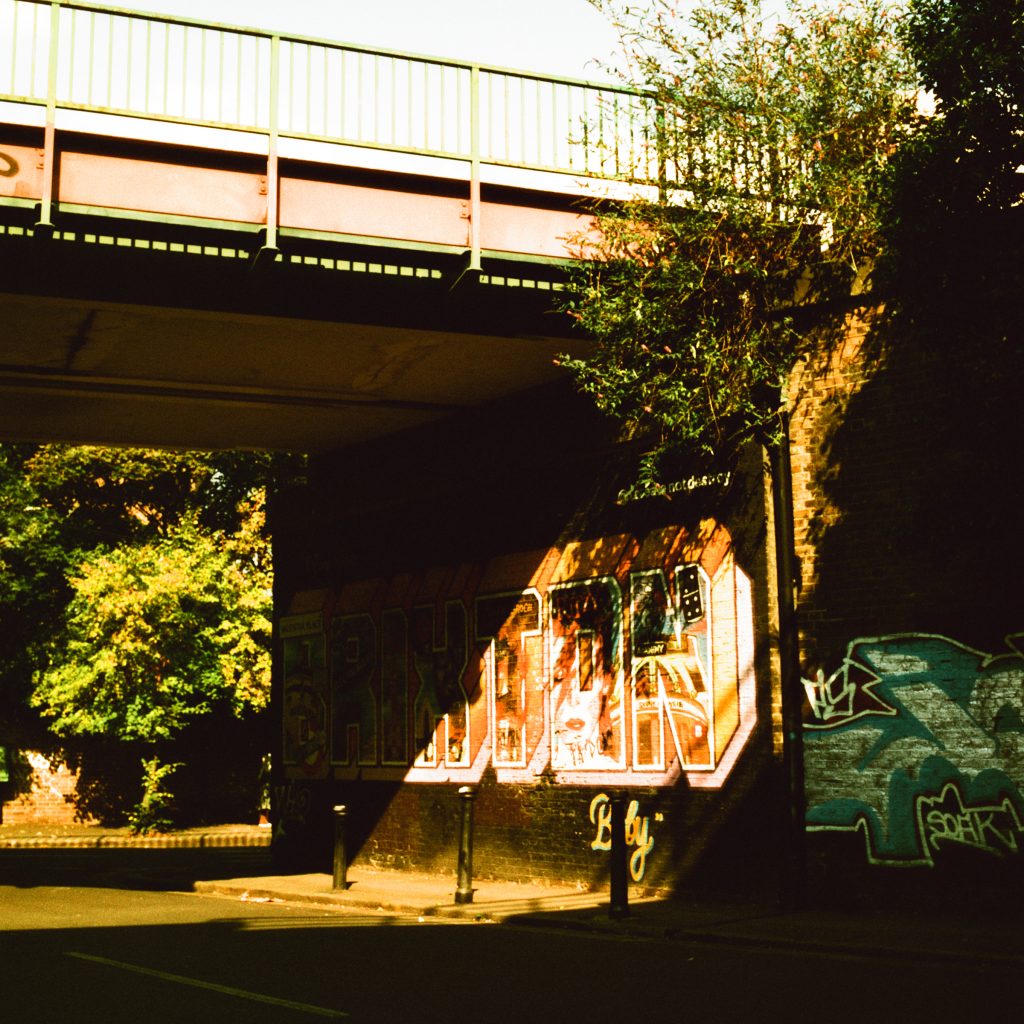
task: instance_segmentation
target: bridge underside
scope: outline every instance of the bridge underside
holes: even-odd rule
[[[552,312],[559,269],[520,262],[487,261],[485,274],[465,273],[463,257],[424,250],[303,240],[261,260],[257,231],[65,214],[51,238],[31,230],[33,209],[4,207],[0,245],[0,438],[7,441],[57,441],[149,446],[323,451],[393,433],[544,384],[558,377],[555,354],[581,346],[569,333],[566,316]]]

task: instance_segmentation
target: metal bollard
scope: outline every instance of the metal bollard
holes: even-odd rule
[[[335,805],[333,809],[335,820],[333,873],[333,890],[345,890],[347,886],[347,859],[345,825],[346,813],[346,805]]]
[[[467,904],[473,901],[472,875],[473,803],[476,793],[472,786],[459,787],[458,793],[461,803],[461,816],[460,839],[458,859],[458,882],[455,898],[455,904]]]
[[[627,862],[627,848],[625,832],[625,798],[620,792],[610,796],[611,821],[610,878],[610,892],[609,917],[613,919],[621,919],[629,916]]]

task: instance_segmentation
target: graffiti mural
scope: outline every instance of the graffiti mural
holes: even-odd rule
[[[492,758],[494,765],[504,768],[525,768],[544,734],[545,716],[541,696],[545,690],[545,659],[542,623],[543,597],[535,589],[522,593],[501,594],[476,599],[476,638],[485,643],[485,686],[491,697],[490,732],[492,739]]]
[[[321,615],[295,615],[282,620],[278,627],[282,638],[284,671],[283,704],[283,760],[286,766],[296,766],[298,775],[313,778],[326,776],[328,751],[327,678],[325,643]]]
[[[668,758],[675,757],[686,767],[710,767],[714,756],[710,746],[712,713],[709,648],[710,632],[707,607],[708,580],[697,564],[675,568],[674,598],[662,570],[631,574],[632,668],[634,745],[636,764],[661,768]]]
[[[346,765],[352,760],[353,752],[358,752],[358,764],[377,764],[377,703],[374,697],[372,681],[376,661],[377,641],[377,626],[368,614],[338,616],[331,625],[331,663],[340,682],[337,699],[332,702],[332,733],[331,738],[332,760]]]
[[[1006,652],[985,653],[938,635],[901,634],[852,641],[840,666],[831,676],[804,681],[811,715],[805,726],[805,762],[809,831],[848,831],[862,834],[870,863],[933,866],[954,849],[971,848],[998,857],[1016,854],[1024,842],[1024,633],[1008,636]]]
[[[552,768],[624,768],[625,748],[622,709],[623,620],[621,591],[615,578],[599,578],[554,585],[549,594],[549,615],[551,667]]]
[[[461,766],[468,764],[469,739],[468,700],[463,684],[468,655],[467,613],[462,602],[448,601],[444,609],[442,638],[436,639],[435,608],[428,606],[415,608],[413,618],[414,647],[413,659],[419,684],[414,708],[416,759],[417,765],[434,766],[441,760],[450,765]]]
[[[727,531],[709,520],[693,536],[676,526],[640,538],[624,535],[398,577],[354,582],[323,598],[326,668],[316,643],[306,636],[285,640],[285,707],[293,726],[307,739],[290,739],[286,764],[301,766],[300,745],[322,735],[314,726],[317,684],[326,669],[328,700],[322,714],[329,725],[325,751],[333,777],[474,783],[492,766],[500,782],[534,782],[547,771],[560,783],[669,785],[685,772],[693,786],[718,786],[724,780],[754,725],[753,614],[749,581],[737,564]],[[296,595],[295,606],[307,607],[315,600],[313,592]],[[314,757],[305,772],[288,770],[295,777],[320,770]]]

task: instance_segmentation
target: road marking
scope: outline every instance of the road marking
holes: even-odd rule
[[[187,977],[93,955],[72,951],[65,951],[66,956],[114,967],[157,978],[253,1001],[282,1007],[329,1018],[345,1018],[350,1016],[345,1012],[246,991],[228,986]]]

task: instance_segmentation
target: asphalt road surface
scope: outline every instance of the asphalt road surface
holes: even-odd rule
[[[491,1024],[546,1022],[816,1021],[955,1021],[1008,1020],[1001,1008],[1019,1005],[1021,980],[999,966],[965,966],[892,958],[881,952],[842,956],[715,944],[614,937],[548,928],[355,914],[179,893],[38,885],[0,888],[0,1022],[129,1022],[142,1024],[254,1021],[281,1024],[320,1020]]]

